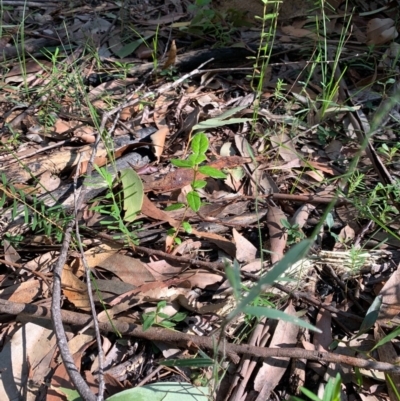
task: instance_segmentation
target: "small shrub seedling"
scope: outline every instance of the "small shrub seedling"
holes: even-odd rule
[[[184,207],[189,208],[195,212],[199,211],[203,203],[202,203],[200,195],[198,191],[206,186],[207,182],[203,179],[199,179],[197,178],[200,173],[204,177],[208,177],[226,179],[226,174],[215,168],[208,166],[200,166],[206,159],[206,153],[209,147],[209,142],[207,137],[203,132],[195,134],[190,143],[191,155],[186,160],[172,159],[171,163],[177,167],[182,168],[189,168],[193,170],[193,180],[191,183],[191,190],[187,193],[186,198],[187,204],[180,203],[176,203],[166,208],[166,210],[176,210]],[[176,243],[180,243],[180,239],[176,237],[178,230],[176,229],[171,229],[168,233],[173,236]],[[182,226],[187,233],[191,233],[191,228],[190,223],[183,221]]]

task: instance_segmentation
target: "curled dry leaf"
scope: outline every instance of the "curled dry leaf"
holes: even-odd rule
[[[170,49],[168,53],[168,57],[166,61],[163,66],[163,70],[164,70],[171,66],[175,64],[177,52],[177,48],[176,45],[175,40],[172,40]]]
[[[166,127],[167,125],[165,117],[167,112],[170,105],[173,104],[174,100],[169,99],[167,95],[161,95],[156,101],[154,107],[153,119],[158,129],[160,129]]]
[[[154,153],[157,159],[157,162],[159,162],[164,149],[164,146],[166,137],[169,133],[169,128],[166,126],[163,127],[156,132],[150,136],[154,150]]]
[[[315,209],[315,205],[309,204],[304,204],[298,208],[295,213],[289,220],[292,225],[297,224],[299,225],[299,228],[303,228],[307,221],[311,212]]]

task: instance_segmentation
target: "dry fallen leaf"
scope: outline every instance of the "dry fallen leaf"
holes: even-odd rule
[[[234,228],[232,231],[234,240],[236,245],[236,258],[239,262],[243,262],[248,263],[254,261],[256,258],[257,248],[245,238]]]
[[[282,32],[290,37],[302,38],[304,37],[316,40],[318,40],[318,35],[315,33],[309,30],[301,28],[297,28],[291,25],[287,25],[282,27]]]
[[[287,234],[285,229],[281,222],[282,219],[286,219],[285,215],[280,208],[270,206],[267,214],[267,224],[269,232],[270,240],[271,262],[275,263],[282,259],[286,245],[287,239]]]
[[[386,343],[377,348],[380,362],[386,362],[391,364],[398,365],[400,361],[398,354],[392,342],[386,342]],[[387,374],[385,377],[386,381],[390,400],[397,400],[396,391],[398,395],[400,391],[400,375],[398,374],[391,373],[389,382]],[[383,339],[386,335],[386,334],[379,324],[376,324],[374,328],[374,338],[376,343]],[[395,389],[393,389],[390,381],[395,385]]]
[[[7,341],[0,354],[0,369],[1,373],[0,388],[0,400],[32,400],[36,399],[36,388],[29,385],[30,376],[35,374],[36,369],[41,368],[40,364],[47,353],[52,350],[56,343],[56,338],[52,328],[48,329],[39,325],[32,323],[26,323],[16,331],[13,334],[11,341]],[[29,365],[33,371],[29,371]],[[47,368],[51,368],[48,364]],[[42,376],[39,380],[43,380]]]
[[[177,52],[177,48],[176,45],[175,40],[172,40],[170,49],[168,53],[168,57],[162,68],[164,70],[171,66],[175,64]]]
[[[157,162],[160,162],[160,158],[163,152],[164,148],[165,140],[170,131],[169,132],[169,127],[165,126],[150,136],[154,150],[154,153],[157,159]]]
[[[86,311],[90,311],[90,304],[86,284],[79,280],[77,276],[72,272],[71,268],[67,265],[65,265],[62,272],[62,289],[64,294],[68,300],[78,308]]]
[[[259,392],[257,399],[257,401],[268,400],[271,393],[279,383],[289,364],[291,358],[277,358],[267,358],[266,359],[256,376],[254,382],[254,389]],[[279,320],[270,344],[268,348],[283,348],[294,347],[297,341],[297,337],[299,326],[282,320]],[[289,304],[284,312],[296,317],[296,312],[292,304]]]
[[[12,302],[22,303],[26,303],[28,304],[34,301],[37,297],[41,295],[42,291],[40,281],[33,279],[28,280],[28,281],[13,285],[0,290],[0,299],[5,299]]]
[[[382,297],[382,304],[379,313],[377,321],[380,324],[390,324],[391,319],[400,313],[400,271],[399,266],[396,271],[392,274],[379,293]]]
[[[398,37],[398,33],[393,19],[389,18],[384,19],[380,18],[374,18],[368,22],[367,27],[367,45],[380,45],[388,42]]]

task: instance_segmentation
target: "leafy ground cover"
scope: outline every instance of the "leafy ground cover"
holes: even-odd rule
[[[75,4],[5,0],[1,3],[0,188],[2,255],[0,261],[0,338],[1,400],[164,400],[168,399],[225,400],[398,400],[400,388],[398,360],[399,260],[399,228],[400,178],[398,8],[395,3],[323,2],[315,4],[293,1],[257,3],[250,13],[205,1],[134,1]]]

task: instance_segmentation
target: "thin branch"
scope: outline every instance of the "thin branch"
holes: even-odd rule
[[[385,372],[400,374],[400,367],[389,363],[352,357],[346,355],[336,354],[328,352],[310,351],[299,348],[270,348],[247,345],[237,345],[224,342],[217,347],[220,353],[245,354],[260,358],[278,357],[301,358],[311,360],[338,363],[366,369],[373,369]],[[153,341],[160,341],[169,342],[187,349],[191,347],[195,346],[213,351],[215,348],[215,338],[191,335],[167,329],[151,327],[144,332],[142,326],[128,323],[115,318],[113,325],[109,322],[99,322],[100,329],[106,332],[114,332],[114,326],[121,333],[128,336],[132,336]],[[28,304],[16,303],[4,300],[0,300],[0,313],[5,313],[15,315],[20,315],[39,317],[46,319],[50,319],[50,314],[48,308],[40,306]],[[67,311],[61,311],[62,321],[67,324],[82,325],[88,324],[91,320],[90,316],[79,313]]]
[[[74,218],[67,225],[59,257],[53,268],[53,289],[51,311],[54,329],[56,334],[57,342],[63,362],[70,378],[82,399],[86,401],[97,401],[97,397],[93,393],[81,375],[75,364],[69,349],[61,315],[61,281],[62,271],[66,261],[70,244],[72,231],[75,224]],[[98,135],[88,165],[87,174],[90,178],[97,147],[101,137]],[[76,201],[76,208],[79,209],[82,203],[85,189],[83,187]]]
[[[93,321],[93,325],[95,333],[96,341],[98,349],[98,358],[99,362],[98,377],[99,387],[97,399],[99,401],[103,401],[104,397],[105,384],[104,379],[104,354],[102,346],[101,336],[99,328],[94,299],[92,289],[92,274],[86,259],[81,240],[79,229],[79,224],[77,214],[79,209],[78,200],[75,195],[75,200],[76,202],[74,210],[75,218],[75,232],[83,264],[85,268],[87,290]],[[80,162],[74,177],[74,187],[76,192],[77,183],[80,169]]]

